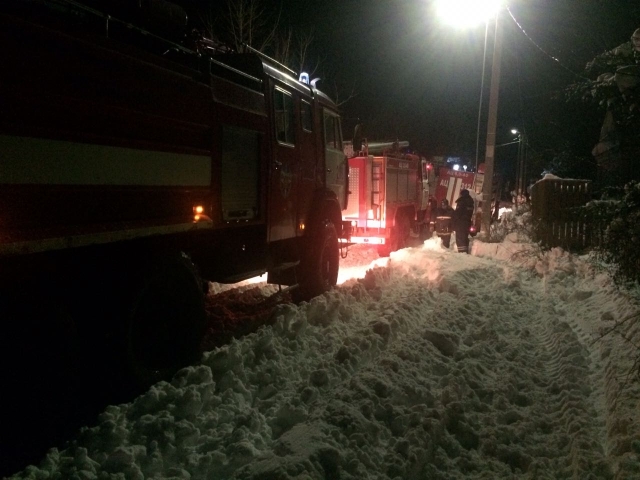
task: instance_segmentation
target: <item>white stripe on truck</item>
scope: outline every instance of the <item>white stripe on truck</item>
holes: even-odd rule
[[[211,158],[208,156],[144,150],[121,147],[17,136],[0,135],[0,184],[79,185],[146,186],[209,186],[211,182]]]
[[[204,221],[137,228],[114,230],[98,233],[72,235],[32,240],[0,243],[0,256],[20,255],[44,252],[52,250],[60,250],[87,246],[105,244],[125,240],[129,240],[157,235],[163,235],[209,229],[213,228],[213,222],[209,220]]]

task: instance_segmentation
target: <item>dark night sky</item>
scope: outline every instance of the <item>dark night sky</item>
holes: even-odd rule
[[[296,0],[264,0],[271,12],[282,11],[281,26],[291,25],[296,31],[311,30],[314,34],[311,58],[320,59],[321,65],[314,76],[322,77],[318,87],[332,96],[342,100],[354,90],[356,95],[341,106],[344,122],[344,137],[350,139],[358,118],[365,124],[365,132],[370,140],[409,140],[413,148],[427,155],[465,155],[475,158],[476,138],[485,30],[484,24],[463,32],[444,25],[435,16],[432,0],[328,0],[320,1]],[[509,9],[537,45],[561,61],[562,66],[535,47],[504,10],[500,21],[504,29],[504,45],[498,115],[498,143],[507,142],[514,137],[508,132],[513,126],[527,131],[532,146],[536,146],[536,133],[557,123],[550,96],[577,78],[570,72],[581,74],[586,63],[596,55],[625,42],[640,24],[640,6],[638,0],[510,0]],[[489,52],[485,82],[483,123],[480,132],[480,159],[484,154],[486,135],[486,117],[491,66],[491,57]],[[506,147],[496,156],[515,156],[516,148]],[[557,131],[558,136],[572,133]]]
[[[365,9],[362,2],[346,0],[341,2],[323,2],[318,15],[310,15],[308,21],[318,22],[318,43],[326,46],[330,61],[337,59],[335,72],[346,89],[355,80],[358,96],[342,107],[349,127],[349,118],[358,117],[369,125],[371,134],[406,137],[420,149],[439,150],[474,149],[482,67],[484,24],[465,32],[441,25],[426,0],[378,1]],[[626,41],[640,19],[625,14],[625,9],[603,8],[616,1],[594,2],[587,0],[560,0],[511,2],[510,9],[523,27],[540,47],[560,59],[563,65],[573,72],[581,73],[585,63],[599,53]],[[505,12],[502,18],[504,32],[499,117],[502,128],[508,130],[513,126],[521,128],[540,120],[531,117],[546,97],[574,79],[573,75],[534,46]],[[491,62],[489,57],[484,96],[487,100]],[[324,88],[332,86],[321,82]]]

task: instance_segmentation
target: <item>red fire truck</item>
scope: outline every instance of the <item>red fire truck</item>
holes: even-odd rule
[[[299,298],[309,298],[336,284],[339,260],[338,240],[342,235],[341,212],[347,201],[347,161],[342,149],[340,118],[336,104],[314,86],[299,80],[294,73],[258,52],[240,54],[220,53],[209,42],[184,34],[190,30],[185,10],[169,1],[41,0],[1,3],[0,10],[0,319],[28,335],[36,335],[42,325],[72,322],[90,343],[101,337],[115,339],[128,363],[143,376],[161,375],[196,357],[205,319],[202,279],[232,283],[268,272],[268,282],[294,287]],[[15,343],[16,337],[5,330],[3,336]]]
[[[432,165],[423,157],[413,154],[405,154],[400,151],[400,146],[406,146],[407,142],[392,142],[388,143],[369,143],[364,150],[349,158],[349,194],[348,207],[342,214],[343,221],[351,223],[351,235],[348,242],[375,245],[381,256],[387,256],[392,252],[407,245],[411,237],[418,237],[424,229],[424,214],[427,209],[430,192],[433,193],[435,178]]]
[[[454,206],[461,189],[468,189],[475,198],[482,188],[482,175],[443,167],[437,168],[424,157],[414,154],[403,154],[399,148],[408,146],[408,142],[390,142],[365,144],[364,151],[349,155],[349,199],[347,209],[343,211],[343,221],[351,224],[351,236],[343,242],[354,244],[368,244],[376,247],[381,256],[387,256],[392,252],[409,245],[412,238],[424,240],[431,234],[429,222],[430,198],[434,207],[445,197]],[[473,235],[477,232],[478,225],[475,221]]]
[[[435,191],[435,198],[439,201],[446,198],[453,207],[462,189],[468,189],[475,201],[479,197],[482,191],[483,174],[458,170],[445,167],[440,167],[437,178],[437,185]]]

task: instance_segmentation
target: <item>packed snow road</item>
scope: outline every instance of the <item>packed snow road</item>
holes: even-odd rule
[[[388,263],[378,260],[362,278],[347,280],[332,291],[307,303],[279,305],[267,327],[205,354],[202,364],[182,370],[170,383],[161,382],[131,403],[106,408],[96,426],[86,428],[64,451],[52,450],[38,467],[29,467],[14,478],[113,478],[272,479],[454,479],[484,478],[584,479],[640,478],[640,431],[637,384],[621,385],[620,377],[631,369],[636,353],[613,333],[595,342],[597,333],[636,312],[629,299],[617,292],[606,277],[594,274],[582,261],[556,250],[542,256],[524,255],[516,262],[505,247],[475,243],[474,252],[482,256],[458,254],[441,249],[433,239],[423,246],[396,252]],[[624,335],[637,343],[639,332],[626,321]],[[345,261],[343,275],[354,268]]]

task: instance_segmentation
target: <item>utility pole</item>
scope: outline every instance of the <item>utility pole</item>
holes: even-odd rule
[[[480,92],[479,106],[478,110],[477,129],[476,141],[475,172],[478,173],[479,157],[480,131],[482,112],[483,98],[484,88],[485,70],[486,64],[487,44],[489,28],[489,21],[488,18],[485,22],[485,28],[484,45],[482,67],[481,85]]]
[[[522,150],[523,146],[522,139],[522,132],[518,132],[518,146],[516,162],[516,169],[515,192],[515,204],[516,210],[520,204],[520,200],[522,197],[522,191],[523,187],[522,182],[523,151]]]
[[[526,164],[526,158],[527,138],[525,132],[518,132],[518,147],[516,169],[516,178],[515,193],[516,191],[515,203],[516,209],[522,203],[522,199],[525,198],[527,185]]]
[[[491,215],[493,194],[493,175],[495,155],[496,141],[497,116],[499,93],[500,74],[502,50],[502,33],[499,24],[499,11],[495,16],[495,28],[493,58],[491,78],[488,119],[487,136],[485,158],[484,176],[482,197],[483,201],[482,212],[482,236],[485,240],[489,240],[490,236]]]

